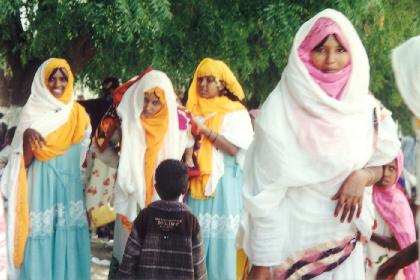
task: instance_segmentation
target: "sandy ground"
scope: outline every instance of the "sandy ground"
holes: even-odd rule
[[[107,240],[103,239],[98,239],[97,237],[93,237],[91,240],[92,259],[91,259],[91,280],[104,280],[108,279],[109,264],[111,259],[112,251],[112,243]],[[95,258],[99,259],[99,261],[92,261]]]

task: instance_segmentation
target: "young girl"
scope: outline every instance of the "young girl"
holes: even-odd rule
[[[403,169],[403,155],[400,150],[396,159],[383,166],[383,178],[373,187],[373,201],[375,206],[376,218],[374,226],[374,231],[371,238],[372,242],[368,243],[367,250],[366,271],[368,279],[374,279],[379,266],[398,251],[403,249],[415,241],[416,237],[414,221],[413,216],[407,198],[399,188],[397,188],[397,183]],[[418,272],[417,261],[403,269],[403,276],[401,270],[398,274],[398,279],[407,279],[417,279]]]

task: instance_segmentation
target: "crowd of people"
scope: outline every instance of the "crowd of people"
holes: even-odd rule
[[[419,278],[417,255],[404,255],[405,265],[389,265],[393,259],[417,245],[414,217],[408,199],[400,185],[404,159],[396,126],[391,114],[369,90],[370,73],[368,55],[352,23],[338,11],[327,9],[305,22],[295,36],[287,64],[278,83],[259,110],[248,111],[244,91],[231,69],[222,61],[205,57],[197,66],[183,104],[175,92],[170,78],[163,72],[150,67],[120,86],[117,79],[106,79],[103,84],[105,96],[101,100],[76,102],[73,91],[74,78],[67,60],[55,58],[46,60],[35,74],[29,99],[23,109],[13,137],[7,137],[8,157],[1,179],[1,190],[7,202],[6,211],[0,204],[0,245],[5,249],[0,252],[0,277],[12,279],[91,279],[89,229],[108,224],[109,236],[114,239],[109,279],[367,279],[391,277],[413,280]],[[393,65],[399,89],[413,111],[420,113],[420,82],[420,58],[416,59],[411,50],[420,49],[420,37],[409,41],[411,48],[394,52]]]

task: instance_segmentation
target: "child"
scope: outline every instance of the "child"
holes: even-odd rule
[[[395,160],[383,166],[383,177],[373,188],[373,201],[375,206],[376,218],[372,236],[367,248],[367,265],[366,269],[367,275],[366,279],[373,279],[379,266],[398,251],[403,249],[413,243],[416,239],[414,220],[407,198],[404,194],[397,186],[398,179],[401,174],[403,167],[403,155],[400,150]],[[417,266],[417,262],[405,268],[398,274],[396,279],[417,279],[418,271]]]
[[[188,170],[180,161],[169,159],[160,163],[156,170],[155,177],[155,188],[161,199],[152,203],[146,208],[142,210],[134,222],[131,233],[128,239],[122,262],[117,275],[117,279],[207,279],[199,222],[183,203],[179,202],[179,197],[187,192]]]

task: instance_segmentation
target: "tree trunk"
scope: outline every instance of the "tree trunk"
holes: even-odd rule
[[[23,106],[26,102],[30,94],[32,82],[35,74],[38,68],[41,64],[43,60],[39,59],[34,59],[25,65],[21,65],[21,61],[8,61],[11,71],[11,75],[6,75],[7,71],[0,70],[0,106],[7,106],[14,105]],[[71,43],[71,48],[63,53],[63,57],[69,62],[73,73],[75,75],[94,57],[95,51],[93,47],[91,46],[90,41],[84,38],[78,38]]]

